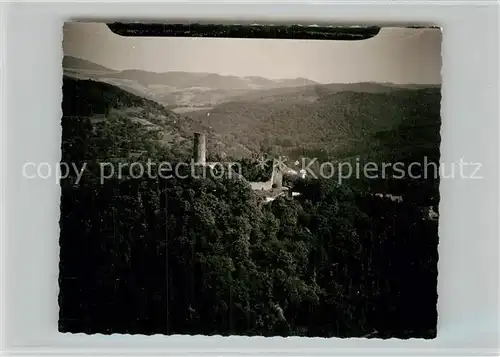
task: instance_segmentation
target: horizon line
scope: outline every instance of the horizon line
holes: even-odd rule
[[[171,70],[160,72],[150,70],[135,68],[129,68],[120,70],[107,67],[84,58],[63,54],[63,61],[66,57],[84,61],[107,69],[118,73],[126,71],[139,71],[157,74],[178,73],[201,74],[211,75],[211,74],[223,77],[248,78],[255,77],[272,81],[289,80],[295,80],[300,79],[309,81],[319,85],[338,84],[353,84],[374,83],[381,84],[404,85],[431,86],[442,86],[442,82],[436,83],[401,83],[386,81],[387,82],[373,81],[343,82],[321,82],[305,77],[300,76],[296,77],[280,78],[274,78],[264,77],[260,75],[252,75],[240,76],[232,74],[224,74],[212,72],[184,71],[186,70]],[[63,67],[63,69],[78,69],[80,68],[68,67]]]

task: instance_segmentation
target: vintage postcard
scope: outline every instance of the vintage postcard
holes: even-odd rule
[[[335,337],[398,338],[435,338],[437,322],[437,278],[440,158],[441,29],[430,27],[366,27],[175,25],[71,22],[64,25],[61,186],[59,331],[70,333]]]

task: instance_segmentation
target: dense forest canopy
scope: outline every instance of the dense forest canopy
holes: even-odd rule
[[[280,197],[270,203],[263,203],[246,182],[236,178],[209,176],[205,178],[161,179],[157,176],[110,178],[100,183],[100,163],[116,160],[129,163],[168,160],[183,160],[177,146],[164,143],[161,130],[151,130],[121,112],[109,112],[108,108],[120,108],[140,105],[167,117],[174,115],[150,102],[134,102],[128,97],[112,96],[110,107],[70,102],[74,92],[67,91],[63,105],[63,162],[87,163],[86,175],[78,182],[71,176],[62,180],[60,258],[60,332],[198,334],[333,337],[435,337],[437,317],[437,222],[426,219],[419,206],[434,204],[438,198],[437,183],[399,181],[401,192],[409,197],[414,186],[422,187],[419,204],[414,200],[399,202],[371,195],[371,185],[350,181],[340,185],[333,179],[307,179],[294,182],[294,190],[302,195],[294,199]],[[265,171],[252,170],[252,159],[241,160],[249,178],[267,177]],[[410,131],[409,126],[393,131],[377,131],[380,138]],[[106,113],[106,120],[94,121],[88,108]],[[156,123],[162,128],[169,128],[171,121]],[[391,180],[378,185],[395,185]],[[98,93],[108,93],[102,87]]]

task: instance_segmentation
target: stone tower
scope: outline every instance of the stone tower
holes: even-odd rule
[[[205,165],[206,163],[206,138],[204,134],[196,132],[194,135],[193,159],[196,164]]]

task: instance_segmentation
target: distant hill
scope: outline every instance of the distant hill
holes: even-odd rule
[[[387,84],[365,82],[367,83],[349,83],[345,84],[341,83],[323,84],[308,84],[303,86],[291,87],[285,87],[266,89],[258,91],[246,92],[241,94],[235,93],[231,99],[231,102],[253,102],[257,101],[260,103],[283,103],[297,104],[300,102],[314,102],[332,94],[344,92],[375,93],[387,93],[406,88]]]
[[[430,145],[435,148],[439,146],[440,113],[440,88],[415,89],[393,88],[376,84],[348,84],[346,85],[316,85],[290,89],[272,90],[252,93],[218,105],[211,109],[185,113],[195,120],[210,126],[229,146],[233,141],[242,144],[252,152],[271,151],[296,158],[302,156],[317,157],[330,160],[342,160],[352,155],[363,154],[366,158],[400,152],[411,150],[414,145]]]
[[[120,71],[115,71],[87,60],[69,56],[64,56],[63,61],[63,68],[67,70],[77,70],[109,72],[104,74],[106,79],[119,79],[129,81],[133,81],[140,85],[145,87],[166,86],[174,90],[178,90],[190,88],[201,88],[217,90],[238,90],[261,89],[300,86],[315,84],[316,82],[303,78],[287,79],[280,79],[274,80],[256,76],[241,77],[211,73],[172,71],[160,73],[135,69],[131,69]]]
[[[315,82],[302,78],[273,80],[255,76],[245,77],[240,77],[210,73],[171,72],[157,73],[139,70],[126,70],[108,75],[103,80],[119,86],[132,85],[138,90],[142,90],[143,94],[156,101],[172,108],[207,108],[224,102],[231,101],[233,97],[264,90],[288,87],[291,88],[314,84]]]
[[[159,73],[134,69],[115,71],[91,62],[66,55],[63,61],[63,67],[67,76],[80,79],[91,79],[96,80],[114,85],[140,96],[142,96],[168,106],[173,109],[186,110],[192,110],[198,108],[208,108],[221,103],[229,101],[234,97],[259,90],[288,87],[296,87],[315,84],[315,82],[304,78],[274,80],[256,76],[240,77],[210,73],[197,73],[174,71]]]
[[[284,79],[272,80],[257,76],[241,77],[211,73],[199,73],[174,71],[158,73],[140,70],[125,70],[113,74],[108,78],[118,78],[122,79],[133,80],[144,86],[149,86],[162,85],[177,89],[196,88],[208,88],[216,90],[238,90],[263,89],[296,86],[301,86],[316,83],[313,81],[301,78],[293,79]]]
[[[113,70],[90,61],[70,56],[64,56],[62,65],[64,69],[68,69],[87,70],[94,71],[113,72]]]

